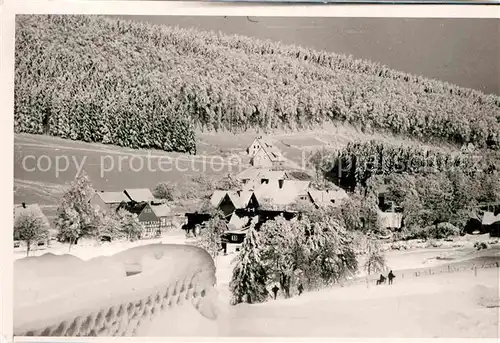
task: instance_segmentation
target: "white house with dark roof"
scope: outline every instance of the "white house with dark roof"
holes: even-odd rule
[[[255,156],[256,153],[265,145],[269,145],[269,142],[266,140],[261,136],[257,137],[256,137],[252,143],[247,147],[247,154],[251,157]]]

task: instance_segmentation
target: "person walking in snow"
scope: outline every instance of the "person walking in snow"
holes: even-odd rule
[[[274,295],[274,301],[275,299],[276,301],[277,293],[279,290],[279,289],[276,284],[272,289],[272,291]]]
[[[298,293],[299,297],[301,295],[303,291],[303,286],[301,282],[298,287]]]
[[[393,270],[391,270],[388,275],[388,281],[389,285],[393,284],[393,280],[395,277],[395,276],[392,271]]]

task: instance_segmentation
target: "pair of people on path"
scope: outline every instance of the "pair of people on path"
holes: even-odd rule
[[[379,285],[385,283],[386,279],[387,279],[388,279],[388,283],[389,285],[393,284],[393,279],[394,281],[395,276],[392,270],[391,270],[388,275],[387,278],[384,275],[380,274],[380,277],[377,281],[377,285]]]
[[[279,288],[276,284],[272,289],[273,295],[274,296],[274,300],[276,300],[277,294],[278,290],[279,292]],[[299,296],[303,293],[303,286],[302,284],[303,283],[299,284],[298,288]]]

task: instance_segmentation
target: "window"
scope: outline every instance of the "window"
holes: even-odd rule
[[[231,241],[237,241],[238,240],[238,236],[236,235],[231,235]]]

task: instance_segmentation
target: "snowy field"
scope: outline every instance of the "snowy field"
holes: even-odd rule
[[[64,244],[54,241],[51,242],[49,247],[43,247],[33,251],[30,251],[30,256],[40,256],[46,253],[51,253],[57,255],[69,254],[84,260],[88,260],[95,257],[102,256],[109,256],[136,246],[161,243],[166,244],[186,244],[186,239],[184,231],[177,230],[164,235],[160,238],[141,240],[133,242],[125,241],[105,242],[101,243],[94,240],[83,240],[77,245],[73,245],[69,251],[69,244]],[[14,249],[14,258],[17,259],[26,258],[26,249],[22,244],[21,247]]]
[[[220,333],[230,336],[282,336],[286,337],[301,336],[417,338],[431,338],[435,337],[448,338],[498,338],[498,269],[486,269],[480,271],[475,277],[473,272],[468,271],[410,279],[397,280],[394,285],[374,286],[368,287],[362,284],[309,293],[288,300],[280,299],[257,305],[240,305],[227,309],[221,318],[226,330]]]
[[[366,283],[362,272],[356,279],[328,289],[315,292],[308,292],[290,299],[284,299],[280,296],[263,304],[230,306],[229,282],[231,278],[234,254],[218,257],[216,262],[217,270],[217,288],[219,295],[221,310],[216,329],[200,316],[199,320],[193,318],[192,314],[179,309],[165,316],[180,319],[177,335],[193,335],[193,324],[200,332],[195,335],[214,336],[305,336],[422,338],[426,337],[473,337],[494,338],[498,336],[498,294],[499,268],[470,268],[477,260],[498,261],[500,249],[497,244],[479,252],[473,248],[473,240],[465,239],[461,247],[422,248],[401,251],[395,250],[386,252],[387,266],[396,273],[395,284],[376,286],[374,282]],[[132,242],[119,242],[99,244],[95,242],[86,242],[72,248],[70,254],[85,260],[98,256],[108,256],[135,246],[157,243],[187,244],[183,232],[174,232],[158,239]],[[34,252],[33,256],[39,256],[46,252],[57,254],[68,254],[68,245],[54,243],[50,248]],[[458,264],[466,267],[454,272],[446,273],[446,266]],[[26,256],[24,252],[16,252],[16,259]],[[414,271],[422,271],[424,276],[416,277]],[[154,335],[154,328],[150,332],[143,335]],[[487,237],[477,237],[479,241]]]

